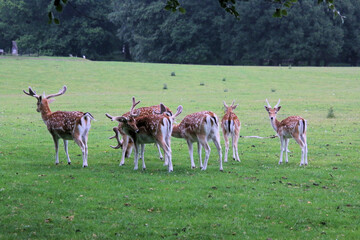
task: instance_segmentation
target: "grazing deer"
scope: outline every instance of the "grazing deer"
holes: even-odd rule
[[[231,134],[232,141],[233,159],[237,161],[241,161],[240,160],[238,152],[238,143],[241,125],[241,124],[236,114],[232,111],[235,110],[238,105],[234,105],[234,100],[231,105],[232,106],[228,106],[225,102],[223,102],[225,109],[225,114],[222,119],[221,124],[222,129],[225,142],[225,151],[224,162],[227,162],[228,157],[229,145],[229,137]]]
[[[64,86],[58,93],[45,96],[45,92],[42,96],[37,95],[35,91],[29,86],[29,92],[22,91],[27,95],[37,98],[37,112],[40,112],[43,120],[46,125],[48,130],[52,136],[54,141],[56,154],[55,157],[55,165],[59,164],[58,153],[58,142],[60,138],[63,139],[65,151],[67,158],[68,163],[70,166],[71,162],[68,152],[68,140],[74,140],[78,144],[82,151],[83,167],[87,167],[88,149],[87,143],[88,139],[88,135],[91,125],[91,120],[94,120],[93,116],[88,112],[85,113],[77,111],[67,112],[61,111],[51,112],[49,105],[54,99],[50,99],[62,95],[66,92],[67,88],[68,87]]]
[[[129,117],[120,116],[114,117],[108,114],[105,115],[113,121],[123,122],[122,129],[134,142],[135,148],[134,165],[134,170],[138,170],[138,160],[139,148],[141,144],[142,168],[146,169],[144,157],[144,144],[152,143],[156,143],[163,149],[165,157],[165,162],[168,166],[168,171],[171,172],[173,171],[172,159],[171,146],[170,139],[174,120],[182,111],[182,106],[180,105],[177,109],[177,111],[174,115],[170,116],[170,114],[165,114],[167,108],[161,103],[161,112],[157,114],[148,115],[140,116],[140,112],[134,113],[134,108],[140,101],[136,102],[133,96],[133,104],[130,113]]]
[[[208,142],[211,139],[214,143],[218,151],[219,156],[220,170],[221,171],[223,170],[222,161],[222,154],[220,142],[219,125],[218,118],[215,113],[208,111],[203,111],[188,115],[182,120],[180,124],[174,125],[172,133],[172,136],[178,138],[183,138],[187,141],[191,163],[191,167],[195,169],[195,165],[193,157],[193,143],[197,141],[199,158],[200,167],[202,170],[206,170],[211,149]],[[201,155],[202,146],[205,150],[205,160],[203,166]]]
[[[130,157],[134,144],[133,140],[122,130],[122,127],[124,123],[120,122],[119,121],[118,127],[114,127],[113,130],[116,134],[108,139],[112,139],[114,138],[117,140],[118,144],[117,146],[109,146],[115,149],[117,149],[121,148],[122,150],[122,155],[121,160],[119,165],[121,166],[125,164],[125,158],[126,158]],[[151,115],[156,114],[156,112],[161,110],[159,105],[154,105],[156,106],[144,107],[138,108],[137,111],[139,114],[139,116]],[[161,161],[163,157],[163,156],[161,152],[160,147],[157,143],[156,145],[159,153],[159,157]],[[121,116],[128,118],[129,118],[130,114],[130,112],[125,113]],[[166,108],[166,112],[171,116],[172,114],[171,110],[167,107]],[[120,141],[119,135],[121,134],[122,138]]]
[[[283,156],[284,151],[286,155],[286,163],[288,163],[288,152],[287,150],[288,146],[288,142],[290,138],[294,138],[301,148],[302,152],[300,166],[304,165],[308,165],[307,156],[308,151],[307,148],[307,137],[306,139],[307,121],[299,116],[291,116],[281,121],[281,122],[276,119],[277,114],[281,108],[280,103],[280,99],[273,109],[266,98],[267,106],[264,107],[269,114],[270,121],[273,128],[277,133],[280,139],[281,144],[281,148],[279,164],[283,163],[282,162]]]

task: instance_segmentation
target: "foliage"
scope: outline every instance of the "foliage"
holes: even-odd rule
[[[263,0],[254,0],[247,2],[243,2],[238,7],[245,17],[240,17],[239,21],[220,11],[221,7],[215,2],[203,2],[183,1],[182,6],[188,10],[186,14],[163,12],[160,6],[164,3],[160,0],[149,3],[126,0],[115,4],[109,19],[115,24],[121,26],[118,32],[118,37],[128,43],[131,54],[134,60],[148,62],[190,63],[203,64],[242,64],[277,65],[281,64],[308,65],[326,65],[342,56],[342,51],[349,51],[343,47],[347,37],[345,27],[339,21],[326,11],[326,7],[322,5],[314,6],[313,0],[303,0],[291,7],[289,16],[284,19],[273,18],[270,13],[272,9],[272,3],[263,3]],[[349,22],[345,25],[351,29],[358,24]],[[348,5],[357,0],[349,0]]]
[[[0,239],[185,239],[357,239],[359,235],[359,166],[359,85],[358,80],[359,68],[346,68],[268,67],[215,66],[98,62],[65,58],[11,58],[0,58],[0,100],[1,104],[0,119]],[[279,120],[291,115],[300,115],[308,120],[309,167],[299,167],[301,150],[294,141],[290,140],[289,164],[278,165],[279,143],[278,139],[239,139],[240,163],[231,161],[224,163],[224,173],[218,170],[217,155],[213,144],[207,171],[191,170],[186,141],[172,138],[174,172],[169,174],[158,157],[156,147],[147,144],[145,155],[147,171],[133,171],[133,159],[128,159],[125,166],[119,167],[120,151],[109,148],[114,142],[107,137],[114,135],[112,129],[117,124],[104,117],[105,112],[120,114],[129,111],[132,95],[141,101],[141,106],[153,105],[162,102],[174,110],[181,103],[185,110],[177,119],[178,123],[185,115],[196,111],[212,110],[221,118],[223,113],[223,100],[240,102],[236,112],[242,123],[241,135],[246,136],[254,135],[267,136],[274,134],[263,106],[268,96],[270,102],[281,98],[282,104]],[[89,136],[89,168],[81,169],[81,150],[73,143],[68,144],[72,165],[67,165],[64,150],[60,148],[60,165],[54,166],[54,148],[52,140],[36,108],[36,100],[23,94],[21,90],[31,86],[39,92],[54,93],[64,84],[68,85],[68,91],[51,104],[51,110],[78,110],[91,112],[97,120],[92,125]],[[324,114],[331,104],[337,112],[337,118],[328,120]],[[177,72],[176,81],[170,75],[171,70]],[[163,82],[168,82],[168,90],[161,89]],[[276,87],[276,93],[270,93],[270,87]],[[206,81],[206,86],[199,86],[199,81]],[[227,81],[220,81],[225,75]]]
[[[288,15],[288,11],[294,4],[298,2],[298,0],[274,0],[270,1],[264,0],[271,3],[277,6],[272,16],[275,17],[280,18]],[[218,0],[220,5],[224,10],[238,19],[240,15],[239,11],[236,8],[236,0]],[[334,0],[317,0],[318,4],[325,3],[328,7],[334,14],[334,16],[340,17],[341,21],[344,22],[345,16],[341,14],[339,10],[335,7]],[[185,9],[181,6],[178,0],[168,0],[164,9],[174,12],[178,11],[185,14]],[[248,1],[250,0],[238,0],[238,2]]]
[[[70,54],[81,57],[84,55],[90,59],[98,59],[103,56],[115,51],[119,51],[122,46],[116,38],[114,25],[109,22],[106,17],[110,9],[105,4],[109,4],[110,0],[103,1],[104,7],[98,9],[98,1],[93,0],[89,1],[74,0],[68,3],[62,10],[62,19],[65,20],[61,25],[50,24],[46,24],[46,13],[51,6],[48,0],[25,1],[21,0],[13,0],[11,1],[2,1],[4,3],[0,9],[0,46],[9,46],[12,40],[16,40],[19,48],[20,54],[37,53],[50,55],[67,56]]]
[[[283,0],[269,1],[265,0],[237,1],[233,0],[215,1],[196,1],[184,0],[177,3],[171,0],[139,1],[126,0],[120,1],[107,0],[103,1],[64,0],[36,0],[32,1],[18,0],[0,0],[0,48],[10,53],[11,41],[17,40],[20,54],[32,54],[66,56],[72,55],[95,60],[121,60],[147,62],[190,63],[194,64],[255,65],[326,65],[337,63],[356,65],[360,62],[360,3],[356,0],[337,1],[336,6],[347,19],[344,23],[334,16],[328,5],[334,4],[333,0],[324,0],[325,5],[313,0]],[[52,11],[52,21],[61,19],[61,24],[46,24],[48,11]],[[240,13],[237,19],[222,9],[227,8],[232,9],[236,5],[235,10]],[[168,4],[175,4],[175,12],[167,11],[163,8],[173,10]],[[281,16],[288,15],[283,18],[272,17],[278,10]],[[179,8],[186,9],[186,13],[182,14]]]

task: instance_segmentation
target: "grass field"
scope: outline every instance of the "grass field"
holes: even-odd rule
[[[67,58],[0,58],[0,239],[257,239],[358,239],[360,232],[360,145],[360,68],[268,67],[212,66],[78,61]],[[239,142],[240,163],[231,160],[224,164],[224,172],[219,171],[215,146],[211,143],[212,150],[207,171],[191,169],[186,142],[180,139],[172,139],[174,173],[169,173],[158,158],[157,151],[153,145],[147,145],[145,155],[147,170],[133,171],[133,158],[126,160],[125,166],[119,167],[120,151],[109,148],[116,142],[107,138],[113,135],[112,127],[116,125],[103,114],[121,115],[130,109],[132,95],[141,100],[140,107],[163,103],[174,110],[180,103],[185,108],[178,118],[178,123],[185,115],[202,110],[212,110],[221,118],[223,114],[223,99],[229,103],[234,99],[239,105],[236,112],[242,123],[241,135],[269,136],[274,134],[264,107],[266,97],[273,106],[281,98],[281,110],[278,115],[279,120],[291,115],[300,115],[308,120],[309,167],[299,167],[301,152],[297,144],[291,139],[289,147],[291,151],[288,164],[278,165],[280,144],[278,139],[265,139],[241,138]],[[60,164],[55,166],[53,141],[36,109],[36,100],[21,93],[29,86],[41,93],[56,93],[63,85],[67,85],[68,91],[51,104],[52,111],[61,110],[91,112],[97,121],[93,122],[89,137],[89,168],[82,169],[81,149],[73,143],[68,144],[72,165],[67,165],[61,141],[59,152]],[[334,109],[335,118],[326,118],[330,107]],[[168,89],[162,89],[165,83]]]

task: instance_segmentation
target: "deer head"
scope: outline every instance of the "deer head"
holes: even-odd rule
[[[29,88],[29,92],[26,92],[24,89],[23,91],[25,94],[36,98],[37,100],[37,112],[41,112],[45,107],[48,107],[48,103],[49,104],[55,100],[53,99],[49,99],[51,98],[62,95],[66,92],[67,88],[65,85],[64,85],[62,89],[60,89],[58,93],[54,94],[51,94],[47,96],[46,97],[45,93],[41,96],[37,95],[35,90],[33,90],[30,86]]]
[[[119,116],[114,117],[107,113],[105,115],[110,119],[113,121],[116,121],[121,122],[127,125],[136,133],[140,131],[136,125],[136,120],[135,118],[140,114],[138,110],[135,114],[134,110],[135,106],[139,104],[140,102],[141,101],[136,102],[135,99],[135,97],[132,98],[133,103],[131,108],[130,111],[130,115],[129,117]]]
[[[223,102],[225,109],[225,113],[229,112],[229,111],[231,112],[236,109],[236,108],[238,105],[239,104],[234,105],[235,101],[234,99],[232,103],[230,106],[227,105],[225,101],[223,101]]]
[[[266,100],[267,106],[264,106],[266,110],[269,114],[270,121],[271,120],[276,119],[276,115],[281,108],[282,107],[278,105],[280,104],[280,99],[279,99],[277,104],[276,104],[273,109],[266,98]]]

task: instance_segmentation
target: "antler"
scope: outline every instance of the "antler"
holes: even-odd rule
[[[23,91],[25,94],[36,98],[39,98],[39,95],[37,95],[35,90],[31,90],[33,89],[29,86],[29,93],[27,93],[24,89]]]
[[[66,91],[67,89],[68,88],[64,85],[62,89],[60,89],[58,93],[55,94],[51,94],[46,97],[48,99],[58,96],[63,95]]]
[[[135,99],[135,97],[132,97],[132,99],[133,103],[131,108],[130,111],[130,116],[135,117],[139,116],[140,112],[138,111],[137,111],[136,115],[133,111],[136,105],[140,103],[140,101],[136,102]]]
[[[267,106],[270,108],[272,108],[267,99],[266,100]]]
[[[111,114],[106,113],[105,115],[110,119],[112,120],[110,121],[114,121],[115,119],[116,118],[110,115]]]
[[[274,108],[277,108],[278,107],[280,103],[280,99],[279,99],[277,104],[276,104]]]
[[[233,108],[235,101],[234,99],[231,105]]]
[[[176,111],[175,115],[172,116],[173,120],[174,119],[179,115],[181,114],[183,109],[182,105],[179,105],[177,109],[177,113]]]
[[[114,148],[112,149],[117,149],[122,148],[122,144],[119,138],[119,132],[118,127],[114,127],[113,130],[115,133],[115,135],[111,137],[108,138],[111,139],[115,138],[117,140],[118,144],[119,145],[115,146],[110,145],[110,147]]]
[[[227,108],[228,108],[228,106],[225,101],[223,101],[224,107]]]

